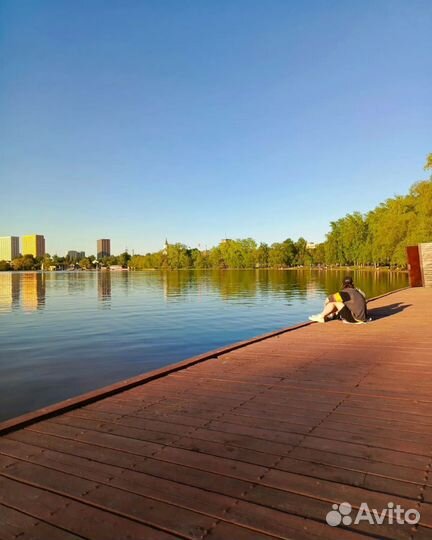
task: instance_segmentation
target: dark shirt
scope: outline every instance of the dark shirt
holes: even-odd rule
[[[358,321],[366,322],[367,318],[367,310],[366,301],[364,297],[357,289],[348,287],[337,293],[344,304],[350,311],[355,319]]]

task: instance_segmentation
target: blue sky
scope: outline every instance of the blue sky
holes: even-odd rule
[[[159,249],[166,238],[193,246],[212,246],[224,237],[251,237],[268,243],[303,236],[312,241],[323,241],[329,222],[355,210],[366,211],[392,195],[406,192],[412,183],[427,176],[423,169],[426,154],[432,151],[432,3],[428,0],[286,1],[220,0],[214,1],[0,0],[0,235],[45,233],[48,252],[62,254],[70,248],[94,253],[96,238],[111,237],[114,253],[127,247],[141,253]]]

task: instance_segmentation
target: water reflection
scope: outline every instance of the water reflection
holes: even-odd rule
[[[24,311],[31,312],[43,308],[45,305],[46,288],[45,281],[45,275],[41,273],[26,273],[22,275],[21,286],[22,307]]]
[[[88,279],[88,276],[83,272],[69,272],[67,275],[67,290],[69,295],[79,295],[84,293],[87,287],[92,286],[92,281]]]
[[[132,286],[134,294],[150,294],[156,291],[162,292],[165,303],[190,301],[191,296],[201,298],[216,296],[223,302],[233,302],[247,304],[255,299],[284,298],[289,305],[293,299],[305,300],[333,292],[339,289],[344,276],[348,273],[353,276],[356,284],[370,297],[404,286],[407,281],[406,274],[381,271],[359,271],[350,272],[345,269],[335,270],[322,269],[270,270],[187,270],[160,272],[119,272],[114,273],[107,271],[92,272],[42,273],[16,273],[6,272],[0,273],[0,312],[9,312],[20,308],[26,312],[32,312],[45,307],[47,283],[50,291],[54,293],[64,288],[66,296],[86,296],[88,290],[97,286],[97,296],[100,307],[111,309],[113,289],[119,297],[129,295]]]
[[[17,274],[6,272],[8,273],[0,273],[0,312],[6,312],[10,311],[19,307],[20,286],[20,276]]]
[[[256,269],[258,270],[182,270],[157,273],[151,277],[158,279],[166,302],[175,301],[186,301],[190,294],[198,295],[213,292],[226,301],[239,301],[272,295],[283,296],[289,301],[295,298],[305,299],[325,293],[329,294],[340,289],[344,276],[348,274],[353,276],[355,283],[370,297],[381,294],[389,290],[405,286],[406,282],[406,273],[392,273],[384,271],[350,271],[346,269],[306,269],[272,270]],[[137,279],[143,273],[132,273],[131,279]]]
[[[112,283],[111,280],[111,271],[99,271],[97,273],[98,295],[98,299],[102,308],[106,309],[110,309],[111,307]]]
[[[0,312],[8,312],[21,308],[25,312],[32,312],[38,310],[43,309],[45,305],[46,293],[45,276],[40,273],[13,273],[8,272],[4,273],[0,273]]]
[[[118,276],[117,280],[118,286],[122,291],[125,295],[128,295],[130,287],[130,273],[127,271],[120,271],[122,272],[118,272]]]

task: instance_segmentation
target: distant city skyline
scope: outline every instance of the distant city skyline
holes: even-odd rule
[[[65,256],[72,260],[79,260],[86,257],[86,251],[69,250],[62,252],[51,252],[46,247],[46,237],[43,235],[25,235],[21,237],[15,236],[0,236],[0,261],[3,260],[10,262],[13,258],[26,255],[32,255],[35,257],[40,257],[46,254],[51,256],[56,255],[61,257]],[[88,252],[87,256],[94,256],[99,259],[113,255],[119,255],[126,252],[130,254],[144,255],[149,251],[138,252],[125,248],[119,251],[111,250],[111,239],[105,238],[96,240],[96,250]],[[161,251],[166,254],[170,243],[166,237],[164,243],[153,251],[157,252]],[[195,248],[197,247],[202,250],[209,249],[213,247],[206,244],[200,244],[197,246],[190,246],[186,244],[188,247]],[[307,242],[308,249],[316,249],[316,243],[314,242]],[[221,238],[219,242],[229,241],[229,238]]]
[[[223,238],[251,238],[269,243],[302,236],[313,243],[322,241],[331,221],[354,211],[366,212],[389,197],[407,192],[412,183],[428,177],[423,168],[425,157],[432,149],[431,61],[432,39],[432,3],[420,0],[346,2],[255,0],[208,2],[117,2],[97,0],[90,2],[20,2],[4,0],[0,4],[1,57],[0,86],[1,191],[0,204],[0,234],[22,235],[32,230],[45,232],[48,252],[64,255],[70,248],[95,254],[94,238],[110,237],[113,254],[126,250],[142,253],[160,250],[165,238],[191,246],[214,246]]]

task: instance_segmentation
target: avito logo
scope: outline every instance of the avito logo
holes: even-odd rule
[[[420,519],[420,514],[418,510],[411,508],[406,510],[399,504],[395,505],[393,502],[389,502],[386,507],[380,510],[373,508],[369,508],[368,504],[364,502],[361,503],[359,508],[354,516],[352,505],[348,502],[332,505],[332,510],[327,513],[326,518],[327,524],[334,527],[342,524],[346,526],[353,524],[358,524],[362,522],[366,522],[372,525],[380,525],[384,523],[389,524],[405,524],[414,525],[418,523]]]

